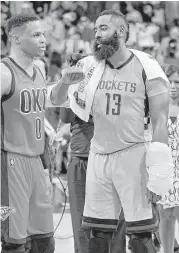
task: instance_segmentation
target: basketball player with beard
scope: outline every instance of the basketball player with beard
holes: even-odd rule
[[[159,222],[155,203],[161,198],[147,189],[148,179],[145,157],[148,151],[146,151],[144,136],[144,112],[145,108],[144,103],[147,94],[151,119],[153,128],[153,137],[152,142],[155,143],[168,151],[168,137],[167,124],[169,103],[168,86],[168,82],[162,78],[147,79],[142,65],[139,59],[126,47],[126,43],[129,36],[129,25],[124,15],[117,11],[113,10],[106,10],[99,14],[95,24],[95,28],[94,59],[99,62],[105,59],[105,68],[102,76],[95,93],[91,112],[93,116],[94,126],[94,135],[91,141],[91,145],[88,162],[86,186],[86,194],[82,225],[87,228],[91,228],[90,245],[90,253],[111,253],[111,241],[117,227],[119,214],[122,206],[126,222],[126,229],[131,238],[132,253],[155,253],[156,251],[152,242],[152,232],[157,231]],[[72,71],[69,67],[63,74],[61,79],[58,84],[53,87],[51,93],[51,101],[55,104],[64,103],[67,99],[69,85],[76,83],[69,79],[68,73]],[[88,62],[88,56],[78,64],[78,73]],[[168,156],[172,159],[170,152]]]

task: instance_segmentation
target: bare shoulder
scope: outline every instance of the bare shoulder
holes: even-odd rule
[[[12,76],[11,72],[7,66],[5,64],[1,63],[1,96],[8,94],[9,94],[10,90],[11,90],[11,86]]]

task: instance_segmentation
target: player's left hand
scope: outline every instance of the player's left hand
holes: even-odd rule
[[[148,203],[156,203],[160,200],[161,200],[162,197],[161,196],[154,193],[147,189],[147,193]]]

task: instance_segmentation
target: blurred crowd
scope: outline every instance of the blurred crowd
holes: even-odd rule
[[[93,28],[95,19],[101,10],[114,8],[112,9],[119,10],[127,17],[130,26],[130,36],[128,42],[128,47],[138,49],[147,52],[155,57],[161,64],[166,63],[173,63],[179,65],[179,1],[173,1],[123,1],[56,1],[1,1],[1,58],[8,55],[10,46],[7,37],[5,25],[7,20],[13,15],[22,13],[27,14],[33,13],[38,15],[44,22],[47,32],[47,51],[44,59],[40,59],[40,64],[43,64],[47,75],[48,82],[51,83],[60,79],[61,71],[65,66],[66,62],[66,55],[77,51],[86,54],[92,53],[94,34]],[[66,142],[69,143],[69,128],[64,128],[63,124],[59,121],[60,115],[60,108],[48,109],[46,113],[47,118],[55,130],[59,128],[66,138]],[[64,153],[66,153],[68,148],[66,143],[64,146]],[[61,147],[63,146],[61,141]]]
[[[122,1],[118,2],[108,1],[104,2],[82,1],[28,1],[25,2],[21,1],[3,1],[1,5],[1,57],[8,55],[9,47],[5,27],[6,20],[11,17],[11,15],[22,13],[35,13],[43,19],[47,28],[47,37],[48,47],[45,58],[48,68],[48,79],[53,82],[59,79],[62,67],[64,67],[66,54],[78,51],[88,55],[92,52],[92,48],[94,36],[93,30],[94,22],[99,12],[105,9],[113,8],[120,11],[126,15],[130,25],[130,37],[128,43],[129,47],[140,49],[149,53],[156,57],[159,62],[179,62],[179,19],[178,15],[179,11],[179,1],[170,1],[166,2],[160,1],[131,1]]]

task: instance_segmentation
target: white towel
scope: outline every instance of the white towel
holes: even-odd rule
[[[96,90],[100,80],[103,74],[105,66],[105,62],[104,61],[98,62],[94,59],[95,58],[91,56],[89,57],[84,58],[84,65],[83,70],[86,76],[84,80],[79,83],[75,85],[70,86],[68,94],[70,102],[70,107],[76,115],[77,115],[82,119],[87,122],[89,120],[89,116],[90,114],[94,96]],[[78,98],[75,98],[75,94],[78,94]]]
[[[95,93],[104,71],[105,67],[105,60],[98,62],[95,60],[94,56],[88,56],[81,61],[83,66],[83,71],[85,74],[85,79],[77,84],[70,86],[68,94],[69,99],[70,103],[70,107],[76,115],[86,122],[89,120],[89,116],[91,111],[93,101]],[[129,49],[140,61],[145,71],[148,81],[157,78],[161,78],[168,82],[169,82],[165,74],[157,61],[150,55],[146,53],[137,50]]]
[[[140,61],[144,69],[148,80],[151,80],[157,78],[161,78],[168,82],[169,82],[168,79],[165,74],[158,62],[152,56],[148,54],[138,50],[130,49],[130,50]]]
[[[154,193],[163,197],[171,188],[173,184],[174,180],[174,166],[173,161],[172,154],[170,149],[166,144],[158,142],[153,142],[149,144],[146,154],[146,165],[149,177],[148,183],[147,184],[147,188]]]

